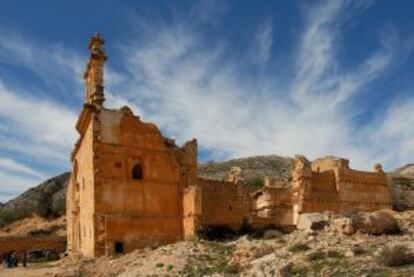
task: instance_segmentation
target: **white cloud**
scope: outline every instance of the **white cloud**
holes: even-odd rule
[[[127,67],[132,78],[127,96],[144,110],[147,116],[181,141],[194,137],[198,137],[200,145],[213,150],[219,157],[221,152],[230,153],[230,157],[275,153],[283,155],[302,153],[314,158],[330,154],[348,157],[355,167],[370,168],[376,161],[375,149],[361,142],[362,131],[353,122],[354,111],[348,109],[355,95],[359,95],[391,66],[395,53],[392,43],[386,40],[364,60],[353,68],[346,70],[342,69],[337,58],[338,46],[342,28],[353,13],[369,5],[360,6],[348,1],[330,1],[320,3],[307,10],[302,36],[296,49],[296,59],[292,76],[282,82],[275,82],[270,78],[261,78],[260,83],[240,69],[241,64],[226,58],[229,51],[221,42],[216,48],[205,48],[198,33],[183,22],[172,25],[157,25],[158,29],[146,28],[145,41],[137,37],[125,54],[129,60]],[[252,48],[264,50],[257,55],[262,62],[268,62],[272,40],[272,25],[264,24],[257,44]],[[387,165],[404,161],[395,160]],[[391,42],[394,36],[387,36]]]
[[[382,160],[388,163],[392,163],[395,161],[400,161],[413,162],[414,148],[414,98],[401,100],[395,102],[386,110],[384,114],[379,116],[377,123],[368,127],[366,131],[369,142],[375,147],[377,156]]]
[[[272,21],[269,17],[268,19],[264,20],[260,26],[258,31],[255,36],[254,43],[252,49],[252,54],[251,54],[259,65],[265,66],[268,62],[271,56],[271,50],[273,43],[273,28]]]
[[[45,92],[33,86],[30,81],[15,84],[7,83],[0,75],[0,151],[8,153],[6,157],[0,159],[0,179],[0,192],[4,199],[15,195],[6,192],[21,190],[37,183],[46,176],[68,169],[70,164],[70,152],[78,136],[75,130],[75,124],[79,111],[72,108],[70,102],[78,102],[77,109],[80,107],[84,94],[82,75],[87,61],[87,52],[85,48],[85,58],[74,51],[55,43],[47,45],[35,42],[32,38],[0,29],[0,62],[4,64],[10,64],[30,71],[40,79],[49,89]],[[124,77],[108,66],[105,73],[105,78],[109,88],[122,84]],[[137,112],[142,111],[119,95],[107,93],[108,103],[116,106],[128,104]],[[50,171],[45,170],[41,173],[20,163],[14,159],[15,154],[34,164],[39,168],[47,167]],[[11,187],[1,188],[4,182],[5,187],[9,184],[17,184],[19,189]],[[29,178],[35,178],[36,182]]]
[[[18,174],[11,173],[0,169],[0,202],[4,202],[15,196],[27,189],[31,187],[40,183],[41,179],[34,177],[28,178],[30,177],[24,177]]]
[[[11,64],[31,70],[35,74],[46,84],[61,92],[67,92],[74,88],[81,88],[83,72],[85,67],[84,58],[75,52],[70,51],[61,44],[57,43],[45,44],[37,42],[29,36],[23,36],[16,32],[0,28],[0,62],[7,64]]]
[[[249,50],[237,60],[232,59],[233,50],[226,41],[216,41],[206,46],[201,27],[215,17],[214,13],[222,13],[224,9],[205,8],[216,3],[203,1],[203,9],[193,9],[192,14],[170,24],[140,18],[136,34],[128,34],[128,40],[122,44],[120,63],[125,74],[121,74],[110,67],[112,56],[106,69],[107,107],[116,107],[127,105],[144,120],[152,121],[180,142],[196,137],[201,147],[210,151],[215,159],[263,154],[293,155],[301,152],[311,159],[330,154],[351,158],[352,166],[365,169],[377,162],[384,162],[388,168],[410,161],[414,155],[412,117],[410,112],[414,107],[412,97],[395,102],[381,115],[362,126],[354,121],[357,110],[353,109],[355,98],[370,90],[370,85],[384,75],[398,59],[398,35],[392,30],[382,34],[378,47],[352,68],[342,68],[338,55],[341,50],[342,31],[354,14],[369,7],[369,1],[362,5],[352,1],[323,1],[308,7],[304,14],[304,23],[297,44],[293,49],[293,63],[284,65],[292,75],[283,79],[269,62],[279,54],[271,51],[276,43],[272,20],[264,20],[258,27]],[[77,113],[63,101],[55,102],[54,97],[40,96],[29,89],[13,87],[0,77],[0,149],[28,156],[31,162],[37,158],[40,164],[58,164],[68,167],[70,151],[77,136],[74,127]],[[68,96],[71,101],[82,102],[82,78],[86,57],[56,44],[46,46],[0,30],[0,61],[28,68],[51,87],[74,86],[79,92]],[[0,178],[19,188],[27,187],[24,183],[36,184],[30,178],[24,179],[18,174],[9,174],[3,165]],[[256,79],[247,67],[253,55],[262,69],[273,70]],[[9,162],[8,169],[19,167]],[[208,16],[203,16],[203,10],[208,10]]]
[[[75,134],[74,127],[77,117],[77,113],[62,105],[45,99],[31,97],[29,93],[23,94],[18,94],[9,90],[0,80],[0,119],[2,119],[3,123],[14,129],[14,133],[24,137],[34,144],[48,145],[49,148],[59,150],[66,150],[71,148],[75,140]]]
[[[7,171],[30,176],[35,177],[42,179],[47,177],[30,167],[18,162],[14,160],[13,159],[0,157],[0,170],[2,169]]]

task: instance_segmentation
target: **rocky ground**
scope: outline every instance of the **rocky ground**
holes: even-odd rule
[[[414,276],[414,210],[400,213],[392,212],[401,230],[399,234],[381,235],[364,234],[359,231],[352,235],[345,235],[341,226],[332,221],[321,230],[297,230],[291,233],[287,234],[274,230],[266,232],[262,238],[255,238],[244,236],[223,242],[199,240],[184,241],[151,249],[137,250],[131,253],[119,256],[77,260],[66,258],[56,262],[33,266],[28,270],[23,270],[24,276]],[[396,253],[383,252],[388,247],[393,247],[402,245]],[[10,276],[12,270],[0,269],[0,276]],[[397,266],[390,266],[390,260],[393,265],[398,265],[398,261],[405,261],[406,265]],[[409,252],[404,254],[401,249],[405,247]]]

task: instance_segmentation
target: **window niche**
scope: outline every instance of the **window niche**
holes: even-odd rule
[[[143,169],[141,164],[139,163],[133,166],[131,174],[132,174],[132,179],[135,180],[142,180],[143,178]]]

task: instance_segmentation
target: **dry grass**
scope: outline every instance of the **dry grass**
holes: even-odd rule
[[[383,248],[378,257],[378,263],[389,267],[397,267],[405,265],[414,263],[414,256],[413,254],[407,246],[398,244],[400,245],[389,246],[385,246],[387,247]]]

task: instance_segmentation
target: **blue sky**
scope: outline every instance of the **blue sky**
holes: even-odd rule
[[[93,33],[98,30],[106,41],[106,48],[109,58],[106,68],[106,107],[129,105],[143,120],[157,123],[165,135],[175,138],[179,144],[194,137],[199,141],[200,161],[217,160],[263,154],[290,156],[301,153],[313,159],[329,154],[350,158],[352,168],[371,169],[376,162],[381,162],[387,170],[414,161],[414,3],[408,0],[384,1],[156,1],[38,1],[34,4],[15,0],[0,2],[0,201],[4,201],[47,178],[70,169],[69,154],[77,137],[74,126],[84,98],[82,76],[88,57],[87,43]]]

